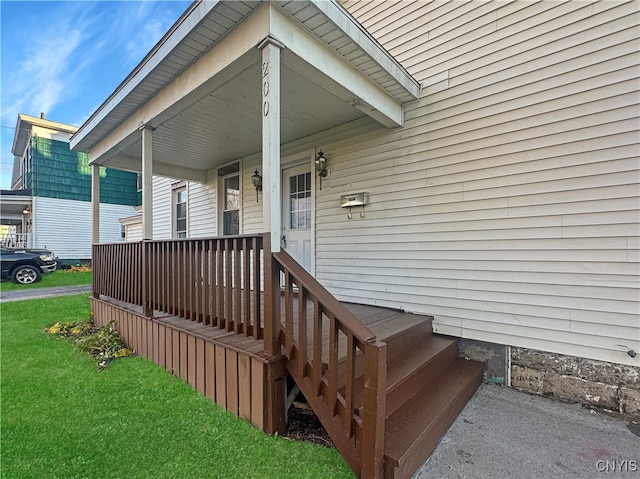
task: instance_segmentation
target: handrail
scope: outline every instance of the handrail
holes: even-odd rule
[[[376,340],[375,334],[329,292],[285,251],[271,254],[276,268],[284,278],[284,316],[280,319],[281,339],[287,359],[287,369],[349,465],[361,477],[382,478],[384,441],[386,373],[386,344]],[[356,406],[355,398],[360,395],[364,398],[361,412]]]
[[[295,282],[298,288],[303,288],[308,291],[313,291],[314,295],[322,305],[327,312],[340,319],[340,323],[342,324],[353,333],[355,338],[364,343],[370,342],[375,340],[375,334],[365,325],[349,310],[340,302],[309,273],[285,251],[281,251],[273,254],[274,259],[278,262],[283,269],[288,271],[295,278]]]

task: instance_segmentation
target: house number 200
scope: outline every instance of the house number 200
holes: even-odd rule
[[[263,62],[262,67],[262,74],[263,78],[267,78],[269,71],[269,67],[268,62]],[[269,82],[265,79],[263,83],[263,97],[267,97],[269,90]],[[269,103],[266,99],[263,103],[263,113],[266,117],[269,113],[269,107],[270,107]]]

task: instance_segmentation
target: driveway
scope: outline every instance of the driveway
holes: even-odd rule
[[[47,288],[35,288],[26,290],[14,291],[0,291],[0,302],[9,302],[53,297],[85,293],[90,293],[92,286],[90,285],[82,285],[78,286],[66,286]]]

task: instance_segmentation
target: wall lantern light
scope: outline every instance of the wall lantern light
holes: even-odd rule
[[[315,161],[315,165],[316,171],[320,179],[320,191],[322,188],[322,178],[328,178],[330,171],[327,167],[327,160],[322,151],[320,151],[316,156]]]
[[[258,195],[260,194],[258,193],[262,191],[262,177],[259,173],[257,169],[256,169],[251,177],[251,181],[256,191],[256,202],[260,201],[259,200]]]
[[[26,215],[30,213],[30,211],[29,207],[25,207],[22,211],[22,213]]]

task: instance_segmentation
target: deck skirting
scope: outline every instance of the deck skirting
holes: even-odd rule
[[[139,312],[104,299],[91,298],[94,321],[97,326],[104,326],[112,322],[124,341],[137,355],[145,357],[185,381],[195,389],[222,407],[268,433],[284,432],[284,391],[286,368],[284,356],[271,356],[264,354],[261,341],[240,337],[212,327],[166,315],[159,317],[149,318]]]

